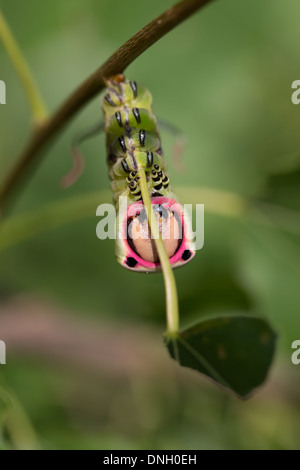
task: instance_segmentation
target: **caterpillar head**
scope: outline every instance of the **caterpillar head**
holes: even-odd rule
[[[118,236],[116,242],[116,254],[118,262],[127,269],[139,272],[152,272],[161,270],[158,254],[155,245],[155,241],[151,237],[151,233],[149,227],[145,208],[141,200],[127,206],[125,209],[120,211],[118,222]],[[175,199],[166,197],[152,197],[151,201],[163,241],[171,264],[173,268],[181,266],[185,264],[193,258],[195,254],[195,246],[191,236],[191,226],[190,221],[184,213],[182,207]]]

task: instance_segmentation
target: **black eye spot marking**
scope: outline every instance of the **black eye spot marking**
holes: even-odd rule
[[[125,140],[123,136],[121,136],[118,138],[122,151],[125,153],[127,149],[126,147]]]
[[[185,250],[182,255],[182,259],[185,261],[186,261],[190,258],[192,254],[190,250]]]
[[[126,262],[127,266],[132,268],[136,266],[137,262],[133,257],[128,257],[126,260]]]
[[[116,105],[112,100],[110,94],[106,94],[104,98],[105,98],[105,99],[111,106],[115,107]]]
[[[119,126],[122,127],[123,127],[122,119],[120,111],[117,111],[115,114],[115,116]]]
[[[130,81],[130,85],[132,89],[134,97],[135,98],[136,98],[138,93],[137,90],[137,83],[134,81]]]
[[[142,129],[139,132],[139,139],[141,147],[143,147],[145,145],[146,131]]]
[[[140,113],[138,108],[133,108],[132,111],[137,123],[140,123],[141,121]]]
[[[159,165],[155,164],[154,167],[156,170],[159,170]]]
[[[130,170],[128,165],[125,159],[123,159],[121,163],[121,164],[123,168],[126,173],[130,173]]]
[[[152,167],[153,163],[153,153],[149,151],[147,151],[147,167]]]

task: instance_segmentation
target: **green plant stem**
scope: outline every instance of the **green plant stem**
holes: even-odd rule
[[[23,241],[38,235],[48,230],[54,229],[76,221],[95,216],[97,206],[106,203],[111,200],[111,191],[103,191],[91,192],[77,196],[63,199],[57,202],[46,204],[37,210],[19,214],[4,220],[1,225],[0,236],[0,253],[13,246]]]
[[[5,416],[4,423],[8,433],[11,442],[15,449],[16,450],[36,450],[40,449],[36,433],[26,412],[22,405],[12,391],[8,391],[0,385],[0,399],[5,403]]]
[[[164,244],[162,240],[158,225],[154,215],[148,188],[145,172],[143,168],[140,168],[138,173],[140,178],[139,182],[143,201],[146,210],[152,238],[154,239],[160,262],[163,274],[166,293],[167,330],[167,334],[176,335],[179,329],[179,314],[177,290],[175,278]]]
[[[48,113],[32,74],[28,64],[25,59],[10,28],[5,19],[0,9],[0,37],[13,64],[17,72],[22,83],[31,108],[35,124],[38,126],[42,124],[48,117]]]

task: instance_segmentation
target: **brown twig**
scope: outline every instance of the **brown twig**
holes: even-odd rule
[[[50,141],[70,120],[77,112],[101,91],[105,86],[105,79],[122,72],[139,56],[153,44],[195,12],[213,0],[183,0],[172,7],[147,25],[133,36],[123,45],[98,69],[76,89],[73,93],[62,105],[55,114],[40,127],[35,129],[27,144],[17,159],[16,163],[6,178],[0,190],[0,215],[16,187],[25,176],[29,176],[29,169],[32,173],[33,166],[41,152]]]

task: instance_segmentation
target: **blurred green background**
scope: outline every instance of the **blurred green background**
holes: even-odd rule
[[[1,384],[20,403],[12,407],[0,447],[33,447],[35,442],[44,449],[292,449],[300,448],[300,367],[291,363],[291,343],[300,337],[300,248],[299,244],[300,174],[300,107],[291,103],[292,82],[300,78],[300,3],[296,0],[254,0],[247,2],[224,0],[209,5],[150,48],[127,69],[126,76],[146,85],[153,94],[155,115],[181,128],[187,140],[184,156],[185,171],[177,172],[170,155],[174,139],[162,130],[163,147],[169,166],[169,176],[183,203],[205,203],[205,245],[192,262],[175,273],[178,284],[182,326],[208,314],[248,311],[262,315],[270,321],[279,336],[277,353],[267,384],[248,401],[241,401],[192,371],[182,370],[169,358],[161,340],[165,325],[165,302],[162,276],[134,274],[123,269],[115,262],[113,241],[96,239],[96,206],[102,202],[110,202],[104,135],[84,144],[86,168],[80,180],[66,191],[59,188],[59,180],[71,167],[69,151],[71,139],[78,132],[101,119],[100,98],[96,99],[81,112],[50,147],[7,218],[23,217],[14,235],[33,219],[33,231],[40,232],[24,241],[5,246],[13,233],[8,231],[0,253],[0,338],[7,343],[7,365],[1,366]],[[46,2],[35,0],[0,0],[0,5],[34,73],[43,95],[51,111],[117,48],[139,29],[171,5],[173,1],[70,0]],[[0,107],[0,177],[2,181],[31,129],[30,112],[21,86],[4,49],[0,44],[0,79],[7,83],[7,104]],[[222,215],[225,190],[249,202],[249,209],[238,217],[230,204]],[[50,217],[55,221],[56,208],[61,208],[63,216],[78,219],[70,224],[58,223],[55,229],[45,230]],[[98,190],[100,200],[93,196],[90,213],[79,210]]]

